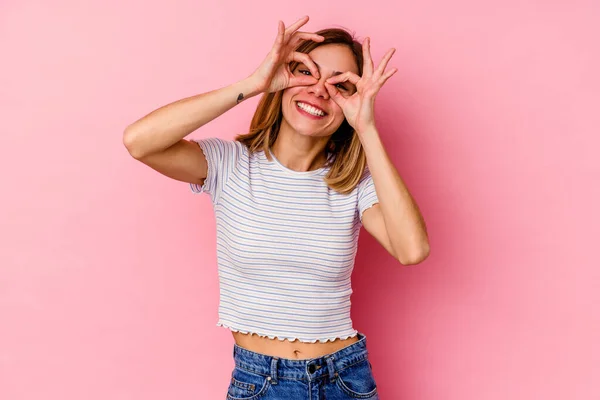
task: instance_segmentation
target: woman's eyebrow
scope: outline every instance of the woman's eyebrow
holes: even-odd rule
[[[332,75],[333,76],[339,75],[343,73],[339,71],[334,71]],[[313,60],[314,64],[316,65],[319,70],[321,69],[319,65]]]

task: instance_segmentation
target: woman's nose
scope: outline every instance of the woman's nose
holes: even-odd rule
[[[327,99],[329,98],[329,94],[325,86],[325,81],[327,78],[323,76],[321,76],[321,77],[318,81],[318,82],[313,85],[309,86],[308,91],[313,94],[322,98]]]

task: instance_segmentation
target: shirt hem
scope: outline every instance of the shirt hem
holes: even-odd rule
[[[310,340],[308,339],[302,339],[295,337],[291,336],[277,335],[270,335],[265,333],[253,331],[247,331],[240,329],[235,328],[219,321],[216,324],[216,326],[221,327],[228,329],[233,332],[239,332],[245,334],[253,333],[261,337],[267,337],[270,339],[277,339],[281,341],[287,340],[291,342],[298,341],[304,343],[315,343],[318,341],[321,343],[332,342],[337,339],[343,340],[357,336],[358,332],[355,329],[353,334],[342,336],[338,336],[326,338],[318,338]]]

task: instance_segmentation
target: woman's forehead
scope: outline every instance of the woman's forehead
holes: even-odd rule
[[[342,72],[350,71],[358,74],[358,67],[354,56],[351,49],[346,45],[329,44],[327,45],[319,46],[308,53],[310,57],[317,65],[320,70],[333,71],[334,73],[337,71]]]

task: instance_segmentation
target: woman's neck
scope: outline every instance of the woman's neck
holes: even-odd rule
[[[327,160],[325,148],[330,137],[312,137],[295,133],[286,132],[286,130],[280,130],[273,146],[271,146],[271,150],[279,162],[289,169],[300,172],[305,172],[315,170],[323,167]]]

